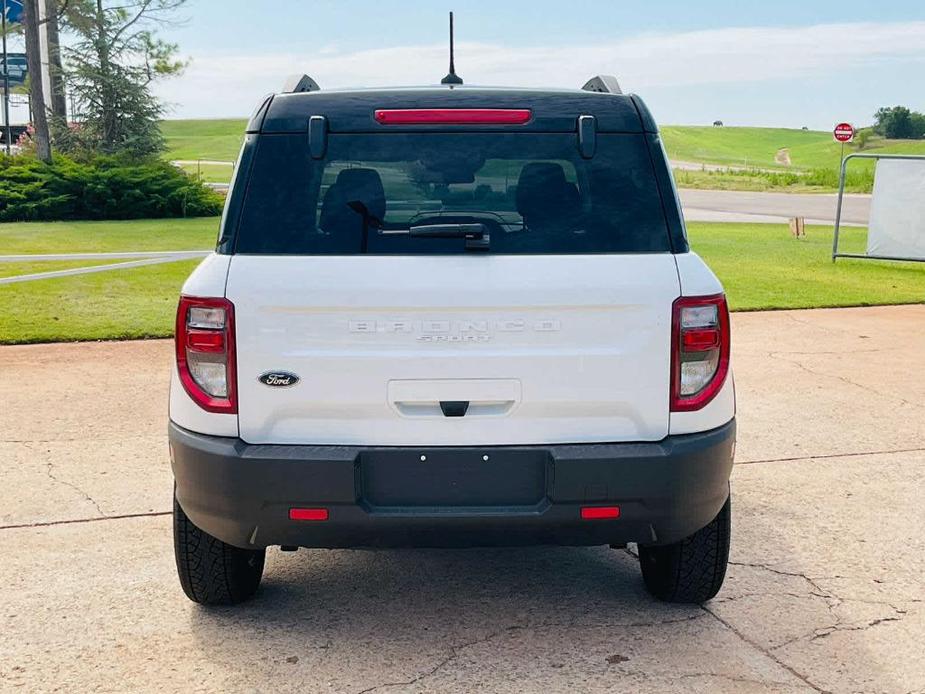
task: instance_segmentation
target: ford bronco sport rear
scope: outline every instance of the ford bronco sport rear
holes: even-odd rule
[[[723,581],[729,546],[729,486],[735,429],[727,306],[718,280],[689,249],[673,182],[655,124],[641,100],[593,81],[599,92],[450,87],[326,93],[304,79],[307,90],[268,97],[251,119],[223,216],[217,250],[188,278],[178,309],[169,434],[175,480],[175,545],[180,581],[191,600],[226,604],[248,598],[259,585],[266,546],[303,547],[638,544],[643,577],[651,593],[664,600],[701,602],[714,596]]]

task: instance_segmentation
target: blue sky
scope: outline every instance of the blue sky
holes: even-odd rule
[[[434,83],[446,73],[446,12],[456,11],[458,73],[470,84],[577,86],[594,73],[615,73],[626,89],[643,94],[660,123],[705,124],[719,117],[729,124],[829,128],[838,120],[867,123],[878,106],[902,103],[925,112],[925,1],[783,0],[720,2],[714,0],[629,2],[523,0],[407,2],[356,0],[274,0],[265,3],[236,0],[189,0],[186,25],[164,31],[192,61],[185,75],[157,87],[160,94],[173,103],[173,117],[245,116],[263,93],[278,89],[287,74],[306,71],[324,87],[368,86]]]

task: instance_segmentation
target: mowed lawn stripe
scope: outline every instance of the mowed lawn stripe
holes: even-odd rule
[[[48,272],[95,266],[114,264],[125,261],[117,260],[106,261],[92,260],[75,260],[73,261],[51,261],[29,262],[0,262],[0,278],[13,277]]]

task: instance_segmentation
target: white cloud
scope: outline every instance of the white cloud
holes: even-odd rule
[[[748,83],[785,79],[797,80],[822,75],[843,73],[874,62],[925,62],[925,21],[914,22],[830,24],[791,28],[765,27],[720,29],[668,34],[647,34],[608,43],[515,48],[498,44],[457,43],[457,68],[468,84],[532,86],[577,86],[594,73],[615,73],[626,89],[643,92],[648,88],[698,85]],[[432,84],[445,74],[447,58],[445,44],[379,48],[343,53],[334,43],[312,52],[302,54],[285,52],[239,55],[192,54],[193,61],[184,76],[158,86],[159,95],[175,105],[175,116],[228,116],[246,114],[264,93],[278,90],[287,74],[307,72],[324,87]]]

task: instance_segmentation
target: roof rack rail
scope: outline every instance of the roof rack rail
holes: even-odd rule
[[[615,76],[609,75],[596,75],[587,81],[582,88],[582,90],[600,93],[621,94],[623,93]]]
[[[304,74],[296,74],[288,77],[285,82],[282,91],[284,93],[295,93],[319,91],[320,87],[312,78]]]

